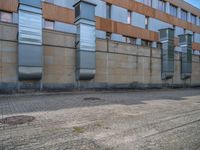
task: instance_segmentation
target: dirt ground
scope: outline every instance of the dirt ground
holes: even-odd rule
[[[68,93],[13,95],[0,96],[0,150],[6,150],[65,150],[138,150],[152,149],[163,150],[195,150],[200,149],[200,89],[187,89],[169,90],[154,90],[134,91],[100,92]]]

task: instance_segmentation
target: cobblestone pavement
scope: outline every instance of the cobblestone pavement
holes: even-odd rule
[[[66,94],[26,95],[17,96],[13,95],[9,96],[0,96],[0,150],[30,150],[34,149],[41,150],[113,150],[157,149],[160,150],[164,149],[169,150],[195,150],[200,149],[200,89],[186,89],[184,90],[157,90],[118,92],[101,92]],[[22,118],[7,118],[17,116]],[[26,117],[24,121],[22,117]]]

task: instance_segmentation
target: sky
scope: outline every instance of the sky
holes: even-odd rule
[[[200,0],[184,0],[187,2],[191,4],[200,9]]]

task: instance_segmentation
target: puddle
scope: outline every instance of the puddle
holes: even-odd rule
[[[20,116],[14,116],[8,117],[1,119],[0,120],[1,125],[2,124],[15,125],[19,125],[31,122],[36,118],[32,116],[28,116],[22,115]]]

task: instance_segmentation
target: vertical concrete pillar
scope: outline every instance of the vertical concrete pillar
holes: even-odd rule
[[[190,34],[182,34],[184,35],[179,35],[179,40],[180,46],[182,50],[181,57],[181,79],[183,80],[187,80],[185,79],[191,78],[192,70],[192,35]]]
[[[77,80],[89,80],[93,79],[96,73],[96,38],[95,11],[95,7],[96,5],[92,3],[84,1],[85,0],[80,0],[74,5],[75,11],[75,25],[77,26],[77,30],[76,49],[77,47],[76,54],[76,74]]]
[[[19,0],[19,10],[18,14],[19,18],[18,29],[18,74],[19,80],[40,80],[42,76],[43,64],[43,57],[42,36],[42,11],[41,0]]]
[[[161,67],[161,76],[163,80],[167,80],[168,79],[173,78],[174,72],[174,46],[175,48],[174,43],[174,29],[168,28],[164,29],[159,30],[160,36],[160,41],[162,44],[161,52],[162,56]]]

